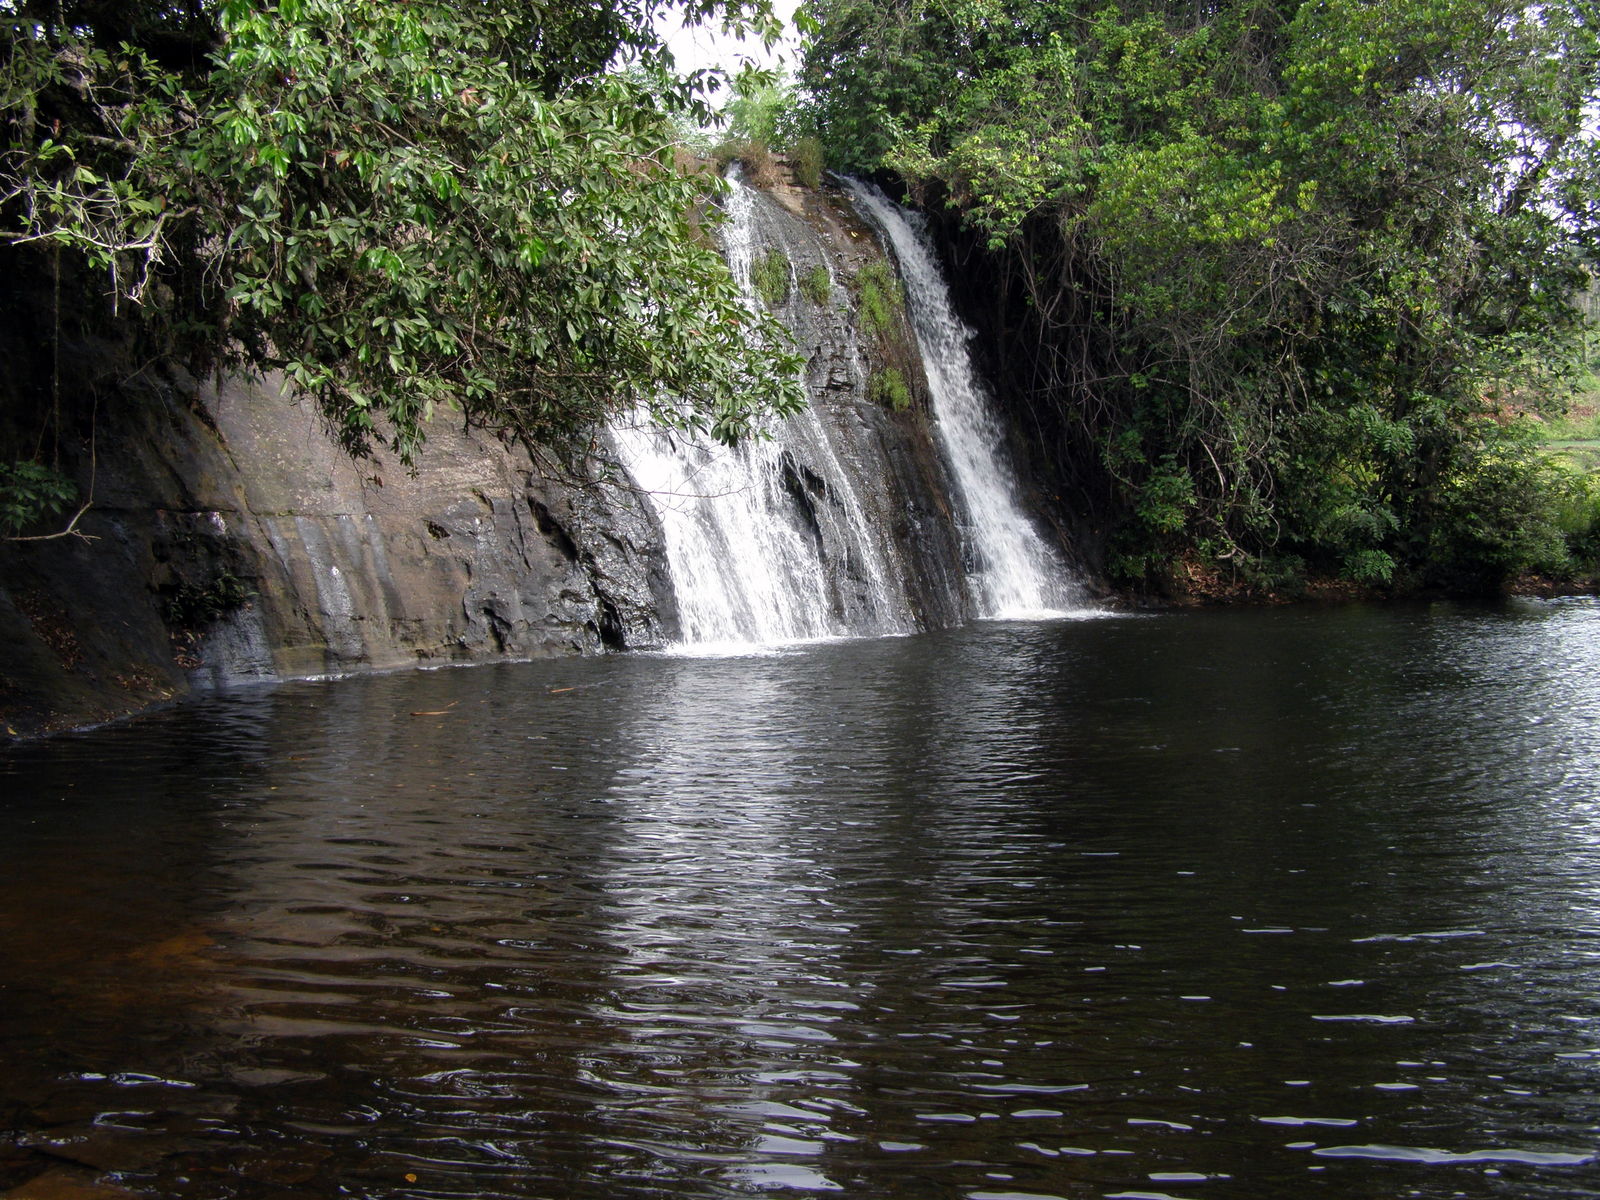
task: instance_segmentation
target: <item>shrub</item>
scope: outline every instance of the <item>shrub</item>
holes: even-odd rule
[[[801,277],[799,283],[800,290],[814,305],[823,306],[828,304],[832,295],[832,282],[826,267],[818,263]]]
[[[72,482],[59,472],[42,464],[29,461],[16,461],[8,464],[0,463],[0,536],[16,536],[33,523],[61,512],[76,497],[76,489]]]
[[[780,181],[777,167],[767,143],[756,139],[730,139],[719,144],[712,153],[712,159],[719,173],[725,171],[731,163],[738,162],[744,169],[746,182],[756,188],[768,190],[776,186]]]
[[[821,141],[814,136],[807,135],[796,139],[789,151],[789,156],[796,182],[805,187],[814,189],[820,187],[823,163],[823,151]]]
[[[901,371],[893,367],[887,367],[872,373],[868,380],[867,393],[870,399],[897,412],[905,411],[911,404],[911,393],[905,378]]]
[[[788,300],[791,289],[791,270],[789,262],[783,251],[773,248],[755,258],[751,267],[752,282],[757,292],[769,308],[776,308]]]
[[[1590,536],[1593,508],[1584,479],[1562,464],[1541,454],[1522,430],[1490,427],[1489,436],[1443,490],[1433,561],[1452,586],[1494,587],[1526,571],[1564,573],[1571,565],[1569,545],[1582,545]]]
[[[216,621],[241,607],[255,595],[245,582],[223,569],[205,584],[182,582],[170,593],[165,605],[165,614],[170,626],[186,629],[197,629]]]

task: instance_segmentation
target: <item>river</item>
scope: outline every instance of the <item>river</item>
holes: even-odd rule
[[[242,690],[99,730],[11,748],[0,755],[0,1129],[0,1193],[42,1173],[183,1200],[354,1197],[614,1200],[839,1194],[862,1199],[1600,1197],[1600,604],[1578,600],[1493,606],[1346,607],[983,623],[938,634],[824,643],[745,657],[622,656],[421,672]]]

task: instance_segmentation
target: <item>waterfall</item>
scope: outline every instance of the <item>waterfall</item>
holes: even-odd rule
[[[1064,566],[1023,514],[1008,465],[1000,453],[1001,430],[976,379],[966,344],[971,335],[956,317],[934,259],[904,213],[879,195],[853,184],[857,208],[888,240],[900,264],[932,398],[935,441],[914,414],[897,418],[867,396],[868,371],[861,355],[847,290],[835,274],[839,243],[866,231],[833,229],[833,244],[820,230],[825,214],[807,221],[734,175],[721,234],[725,256],[751,307],[760,304],[752,278],[757,256],[779,249],[794,281],[825,268],[832,287],[826,302],[795,287],[777,308],[807,356],[808,409],[774,426],[769,437],[728,448],[652,428],[645,419],[614,424],[610,441],[661,533],[682,647],[704,649],[910,632],[976,617],[1021,617],[1057,614],[1080,605]]]
[[[814,407],[781,422],[770,439],[750,440],[732,449],[633,424],[614,425],[611,436],[621,461],[652,509],[661,528],[678,608],[681,642],[687,646],[769,644],[845,636],[907,632],[916,627],[883,530],[875,529],[821,419]],[[722,237],[725,255],[751,306],[758,304],[752,279],[753,256],[763,236],[792,257],[801,248],[782,244],[782,228],[762,225],[756,194],[734,175]]]
[[[965,518],[961,532],[978,616],[993,618],[1047,616],[1085,607],[1084,600],[1056,552],[1046,543],[1021,508],[1012,470],[1002,451],[1004,434],[974,368],[968,345],[973,333],[955,313],[949,291],[926,234],[912,215],[869,185],[851,179],[847,184],[857,205],[885,235],[897,260],[931,395],[939,439],[948,460]]]

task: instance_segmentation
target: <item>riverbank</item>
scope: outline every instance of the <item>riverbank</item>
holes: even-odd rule
[[[0,690],[0,744],[83,731],[160,711],[197,694],[192,682],[171,684],[147,674],[134,677],[112,675],[110,687],[85,686],[55,691],[40,688],[31,698]],[[1294,593],[1222,586],[1201,576],[1191,591],[1159,597],[1131,592],[1106,592],[1097,598],[1109,612],[1168,613],[1303,607],[1307,609],[1393,605],[1399,608],[1421,601],[1459,602],[1464,598],[1436,591],[1386,592],[1338,579],[1311,580]],[[1494,596],[1475,597],[1480,601],[1600,596],[1600,578],[1555,579],[1527,575]],[[257,686],[272,687],[359,675],[375,676],[434,668],[446,663],[421,655],[411,662],[358,666],[341,673],[311,671],[262,677],[252,682]],[[63,618],[48,618],[36,624],[76,668],[82,660],[83,644]],[[448,660],[457,665],[486,668],[553,657],[549,654],[526,656],[481,654],[477,658]],[[195,646],[173,643],[173,661],[180,669],[190,662]],[[0,681],[11,687],[16,677],[14,664]],[[251,681],[233,680],[232,687],[251,686]],[[0,619],[5,615],[4,598],[0,593]],[[199,691],[219,691],[214,685]]]
[[[1267,589],[1208,578],[1202,572],[1191,588],[1144,603],[1181,609],[1205,608],[1402,602],[1437,600],[1537,598],[1544,599],[1600,594],[1600,576],[1587,573],[1567,579],[1534,574],[1523,575],[1492,592],[1462,593],[1433,588],[1398,589],[1373,587],[1334,577],[1309,578],[1291,589]]]

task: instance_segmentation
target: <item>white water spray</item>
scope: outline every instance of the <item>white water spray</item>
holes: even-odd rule
[[[613,438],[623,462],[660,522],[679,612],[682,644],[687,647],[747,646],[855,635],[907,632],[915,625],[899,582],[817,415],[809,409],[781,423],[770,440],[751,440],[731,449],[630,424],[614,427]],[[751,270],[759,236],[756,194],[734,178],[723,235],[725,255],[750,304],[757,304]]]
[[[955,313],[948,289],[925,233],[908,213],[870,185],[848,181],[857,206],[883,231],[898,261],[932,399],[937,431],[967,516],[961,535],[971,564],[969,577],[979,617],[1010,618],[1058,615],[1085,607],[1084,599],[1060,559],[1024,514],[1015,489],[1013,473],[1002,451],[1003,432],[980,383],[967,346],[973,334]]]

